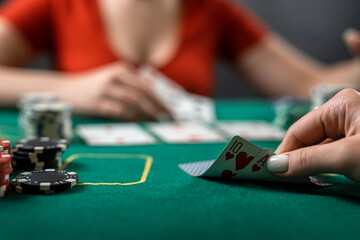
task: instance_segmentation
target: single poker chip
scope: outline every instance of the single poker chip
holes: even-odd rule
[[[57,157],[58,156],[57,152],[41,153],[32,152],[18,151],[13,151],[12,154],[13,157],[27,158],[32,160],[41,161],[51,161]]]
[[[0,182],[6,181],[9,180],[10,174],[9,172],[8,174],[0,175]]]
[[[7,195],[10,189],[10,184],[8,184],[0,186],[0,198],[1,198]]]
[[[0,182],[0,189],[3,191],[7,190],[8,187],[9,189],[10,180],[9,182],[9,178],[8,180]]]
[[[11,160],[6,164],[4,164],[0,166],[0,172],[7,170],[7,169],[12,167],[11,164]]]
[[[56,192],[60,191],[64,191],[71,188],[77,184],[79,177],[77,173],[64,170],[48,169],[43,170],[37,170],[29,172],[25,172],[20,174],[16,177],[16,184],[24,189],[28,191],[49,191],[53,190]]]
[[[24,139],[19,142],[15,145],[15,151],[34,152],[38,153],[49,152],[65,151],[67,149],[68,145],[68,141],[64,139],[53,139],[45,137],[41,138],[31,139]]]
[[[3,167],[0,168],[0,175],[2,175],[11,174],[13,170],[12,166],[10,164],[9,166]]]
[[[50,169],[56,169],[60,167],[61,166],[61,162],[55,161],[57,162],[44,163],[46,162],[40,162],[34,163],[28,162],[12,161],[12,164],[15,170],[17,171],[21,170],[30,171],[35,170]]]
[[[12,167],[10,166],[5,168],[0,169],[0,175],[4,175],[9,174],[12,172]]]
[[[10,181],[8,177],[7,179],[5,179],[1,181],[0,182],[0,186],[2,186],[10,183],[8,182]]]
[[[17,185],[16,179],[13,179],[10,183],[10,188],[15,192],[22,194],[42,195],[51,195],[57,193],[53,190],[47,191],[35,190],[31,190],[25,189],[20,186]]]
[[[2,152],[6,153],[11,154],[11,142],[9,140],[1,139],[0,140],[0,152]]]
[[[18,156],[14,155],[12,157],[12,161],[21,162],[38,163],[48,163],[57,162],[58,160],[58,158],[45,158],[45,157],[40,159],[33,157],[29,158],[29,157]]]
[[[6,167],[11,161],[11,155],[9,153],[1,152],[0,153],[0,167],[5,165]]]
[[[15,170],[26,170],[24,171],[38,170],[50,168],[58,169],[57,168],[61,167],[62,162],[61,155],[55,154],[51,157],[47,157],[47,158],[43,157],[40,159],[35,158],[33,154],[31,157],[16,156],[13,151],[12,163],[12,167],[13,166]]]
[[[12,154],[12,159],[18,159],[23,160],[27,159],[31,161],[32,162],[51,162],[56,161],[59,159],[61,159],[62,152],[58,152],[42,153],[31,152],[17,151],[13,151]]]
[[[7,192],[10,186],[9,183],[8,184],[2,185],[0,185],[0,194],[3,193]]]

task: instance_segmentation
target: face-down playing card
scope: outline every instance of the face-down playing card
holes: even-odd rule
[[[193,176],[200,177],[217,177],[231,179],[259,180],[264,181],[286,182],[301,183],[309,183],[315,181],[309,181],[312,179],[306,178],[297,179],[291,178],[281,178],[274,175],[267,170],[266,165],[267,160],[272,156],[275,155],[270,149],[263,149],[253,144],[238,136],[234,136],[216,160],[213,160],[197,162],[181,164],[179,166],[182,170]],[[320,182],[314,183],[321,186],[328,186],[328,184]]]

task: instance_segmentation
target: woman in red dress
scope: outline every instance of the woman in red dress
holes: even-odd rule
[[[0,103],[7,106],[14,105],[21,94],[31,91],[55,91],[62,99],[73,103],[75,112],[85,114],[117,118],[127,120],[139,120],[153,118],[167,110],[150,89],[140,81],[135,68],[142,64],[150,64],[193,93],[211,96],[214,89],[214,64],[218,58],[223,57],[239,72],[247,77],[258,90],[269,96],[281,96],[285,95],[306,96],[312,87],[321,83],[342,82],[353,83],[357,81],[359,64],[356,59],[330,67],[322,65],[297,51],[269,29],[242,5],[236,5],[228,0],[55,0],[11,0],[2,7],[0,22]],[[53,50],[57,71],[32,70],[19,68],[28,62],[40,51],[47,48]],[[355,51],[359,51],[359,36],[355,33],[349,33],[348,43]],[[130,107],[136,111],[126,111]]]

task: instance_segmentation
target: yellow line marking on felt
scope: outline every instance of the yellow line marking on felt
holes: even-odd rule
[[[140,180],[136,182],[122,183],[92,183],[88,182],[84,183],[79,183],[76,185],[129,185],[133,185],[142,183],[146,181],[148,175],[152,165],[153,159],[152,157],[148,155],[138,154],[105,154],[99,153],[101,154],[91,153],[86,153],[82,154],[74,154],[68,157],[61,167],[60,169],[64,169],[71,163],[75,160],[81,158],[131,158],[144,159],[145,161],[144,171],[143,172]]]

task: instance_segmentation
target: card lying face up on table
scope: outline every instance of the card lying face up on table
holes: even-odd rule
[[[275,154],[270,150],[265,148],[263,149],[253,144],[238,136],[235,135],[216,160],[204,161],[180,164],[179,167],[188,174],[198,177],[218,177],[230,179],[260,180],[267,181],[301,183],[313,183],[320,186],[329,186],[332,184],[318,181],[315,177],[303,178],[283,178],[275,176],[267,170],[266,163],[269,158]]]

